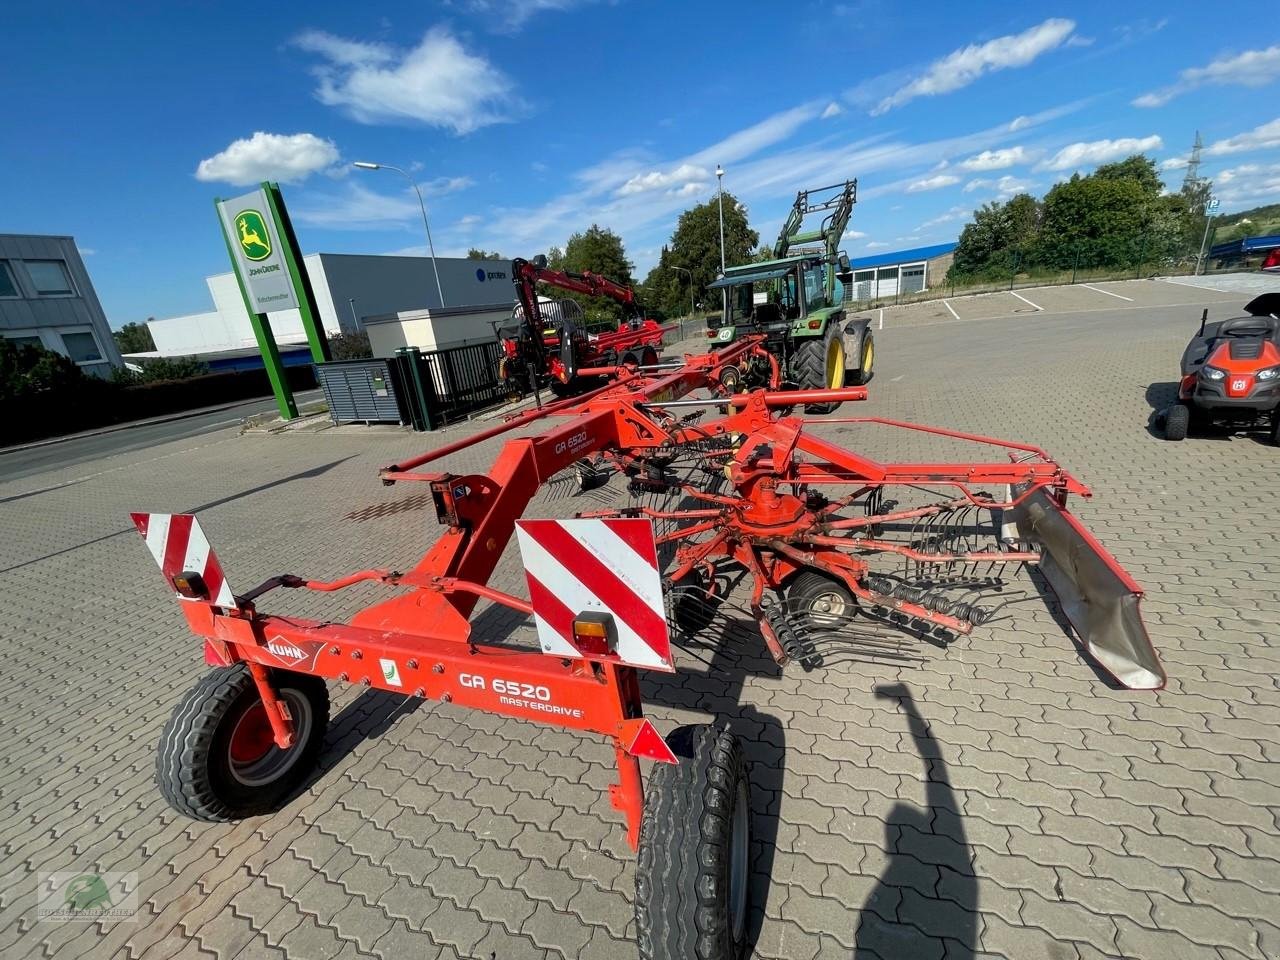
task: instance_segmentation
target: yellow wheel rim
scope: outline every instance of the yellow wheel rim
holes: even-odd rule
[[[829,344],[826,361],[826,373],[827,387],[834,389],[842,387],[844,382],[845,368],[845,359],[843,341],[838,337],[834,337]]]
[[[868,341],[863,348],[863,352],[861,372],[864,380],[870,376],[873,368],[874,354],[874,342]]]

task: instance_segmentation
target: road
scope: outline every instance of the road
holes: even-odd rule
[[[276,410],[276,401],[270,398],[242,402],[189,417],[94,433],[44,444],[9,450],[0,450],[0,480],[15,480],[47,471],[59,469],[169,442],[201,435],[241,423],[247,417]],[[294,394],[298,404],[321,398],[321,390],[312,390]]]

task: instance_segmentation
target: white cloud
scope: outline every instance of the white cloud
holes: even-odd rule
[[[1215,185],[1215,194],[1223,203],[1234,204],[1250,201],[1280,200],[1280,164],[1246,164],[1222,171],[1214,177]]]
[[[1164,160],[1159,167],[1160,171],[1165,172],[1183,169],[1188,166],[1189,160],[1185,157],[1175,157]]]
[[[333,142],[308,133],[285,135],[257,131],[249,138],[236,140],[218,154],[200,161],[195,174],[198,180],[206,182],[224,182],[236,185],[245,185],[271,179],[291,183],[300,182],[312,174],[330,167],[339,160],[339,152]]]
[[[970,171],[991,171],[1028,163],[1033,157],[1021,146],[994,150],[986,150],[961,162],[959,166]]]
[[[967,218],[971,212],[970,208],[963,206],[954,206],[943,213],[921,224],[917,229],[918,232],[924,232],[931,228],[960,219]]]
[[[684,195],[697,190],[703,189],[712,177],[711,172],[703,167],[688,163],[684,163],[669,172],[653,171],[632,176],[616,191],[616,196],[625,196],[662,189],[675,188]]]
[[[1019,34],[1002,36],[981,44],[973,44],[955,51],[931,64],[926,72],[883,99],[872,111],[872,115],[879,115],[921,96],[931,96],[951,92],[969,85],[986,73],[1028,65],[1039,56],[1060,46],[1072,35],[1076,24],[1069,19],[1052,18]]]
[[[410,187],[391,195],[379,193],[352,179],[337,193],[314,194],[309,191],[291,215],[300,222],[337,229],[384,229],[393,225],[420,223],[422,214],[416,195]],[[467,177],[441,177],[418,184],[425,198],[443,196],[473,186],[474,181]]]
[[[1141,95],[1131,102],[1135,107],[1161,107],[1176,97],[1205,85],[1238,85],[1255,88],[1264,86],[1280,78],[1280,44],[1260,50],[1252,50],[1231,56],[1221,57],[1202,67],[1195,67],[1182,70],[1174,84]]]
[[[538,13],[553,11],[564,11],[592,1],[590,0],[524,0],[520,3],[513,4],[491,0],[469,0],[467,7],[470,12],[484,16],[490,29],[497,33],[512,34],[519,32],[528,20]]]
[[[950,174],[940,174],[915,181],[906,186],[906,192],[910,193],[930,191],[947,187],[959,183],[961,178]]]
[[[1020,115],[1009,123],[1009,130],[1013,132],[1019,131],[1027,127],[1032,125],[1033,121],[1031,117]]]
[[[1215,142],[1206,149],[1207,155],[1216,156],[1272,148],[1280,146],[1280,118],[1257,127],[1250,131]]]
[[[843,110],[838,103],[832,101],[825,107],[820,116],[821,119],[828,119],[842,114]]]
[[[996,180],[988,179],[973,179],[965,185],[963,192],[968,193],[981,189],[994,190],[997,194],[997,198],[1006,198],[1025,191],[1034,185],[1031,181],[1020,179],[1009,175],[1005,175]]]
[[[1152,135],[1144,138],[1125,138],[1073,143],[1061,149],[1051,158],[1040,165],[1040,169],[1059,171],[1100,164],[1163,147],[1161,136]]]
[[[76,247],[82,256],[92,256],[97,254],[97,248],[80,247]]]
[[[865,249],[868,250],[884,249],[890,246],[889,242],[872,241],[865,244]]]
[[[865,238],[868,235],[864,232],[855,230],[846,230],[843,236],[843,240],[853,240]]]
[[[427,32],[417,46],[404,51],[386,44],[352,41],[319,31],[309,31],[296,38],[296,45],[325,59],[325,64],[314,70],[319,84],[315,94],[322,103],[341,108],[359,122],[367,124],[392,123],[422,123],[447,129],[461,135],[488,125],[507,121],[524,108],[513,93],[513,82],[482,56],[468,52],[445,27],[436,27]]]

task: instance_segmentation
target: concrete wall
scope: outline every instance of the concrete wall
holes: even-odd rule
[[[926,261],[925,284],[927,290],[940,286],[944,283],[946,275],[954,260],[954,251]]]
[[[16,289],[16,296],[0,296],[0,336],[12,338],[36,338],[45,348],[70,356],[63,334],[90,333],[93,337],[101,359],[78,364],[87,372],[103,376],[122,363],[108,323],[73,238],[66,236],[0,234],[0,270],[5,270]],[[71,294],[40,294],[34,286],[26,261],[56,260],[64,265],[73,289]]]
[[[394,356],[396,349],[407,346],[415,346],[424,351],[444,349],[494,340],[493,322],[505,322],[510,316],[511,310],[509,305],[502,303],[469,307],[406,311],[378,317],[367,317],[364,322],[374,357],[382,358]]]

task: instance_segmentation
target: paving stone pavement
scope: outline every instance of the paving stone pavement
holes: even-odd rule
[[[946,647],[904,643],[901,661],[850,654],[811,672],[773,669],[759,648],[705,662],[684,656],[679,675],[644,680],[650,712],[662,729],[720,714],[746,738],[752,768],[755,955],[764,958],[1223,958],[1280,957],[1279,759],[1280,555],[1275,522],[1277,451],[1252,438],[1221,436],[1168,445],[1147,431],[1148,415],[1168,399],[1180,351],[1198,319],[1198,306],[1031,315],[878,331],[877,374],[860,414],[877,414],[1039,443],[1092,486],[1097,497],[1074,508],[1148,591],[1145,616],[1171,679],[1158,695],[1112,689],[1094,673],[1029,581],[1016,586],[999,620]],[[229,429],[0,484],[0,633],[7,659],[0,686],[0,957],[25,958],[581,958],[634,956],[633,857],[603,791],[614,775],[611,751],[598,739],[370,691],[336,688],[333,721],[316,779],[280,813],[227,826],[190,823],[169,810],[151,782],[156,741],[173,704],[205,666],[126,515],[130,509],[197,511],[238,587],[286,570],[325,578],[373,564],[403,567],[417,558],[438,529],[422,491],[378,485],[376,467],[466,432],[464,426],[432,436],[377,431],[241,437]],[[132,923],[36,923],[37,871],[136,872],[140,907]],[[817,430],[874,455],[904,458],[958,452],[929,438],[902,439],[870,425],[826,424]],[[337,595],[272,595],[270,610],[341,619],[372,599],[379,588],[365,585]],[[492,441],[453,459],[451,469],[483,469],[498,446]],[[554,489],[530,511],[564,515],[581,505]],[[520,565],[508,552],[494,583],[520,591]],[[494,634],[526,628],[489,614],[480,627]],[[1209,302],[1212,317],[1231,315],[1239,300]],[[911,699],[883,696],[900,684]]]

